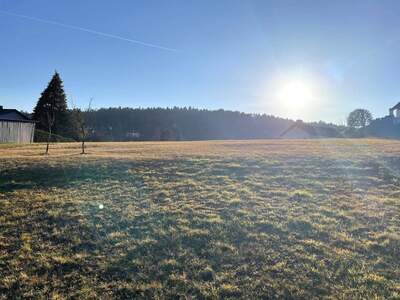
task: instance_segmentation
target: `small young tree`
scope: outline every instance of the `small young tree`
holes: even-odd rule
[[[72,111],[75,126],[77,127],[77,132],[81,141],[81,154],[85,154],[85,142],[87,137],[88,131],[87,123],[86,121],[84,112],[80,109],[75,107]],[[88,109],[87,107],[86,113],[90,112],[92,99],[90,99]]]
[[[55,108],[54,104],[50,102],[48,103],[47,103],[43,106],[46,113],[46,120],[48,132],[48,136],[47,141],[45,154],[48,155],[49,153],[49,145],[51,141],[52,135],[52,129],[56,119]]]
[[[347,119],[347,125],[352,128],[363,128],[370,124],[371,123],[373,119],[372,115],[369,110],[363,109],[356,109],[350,113]]]

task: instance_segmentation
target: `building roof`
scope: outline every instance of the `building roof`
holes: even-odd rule
[[[392,106],[391,110],[395,110],[400,109],[400,102],[398,103],[393,107]]]
[[[303,123],[297,122],[296,122],[290,126],[285,130],[281,133],[280,138],[282,138],[286,135],[293,130],[298,129],[299,129],[311,136],[315,136],[315,129],[310,126]]]
[[[286,130],[281,133],[280,138],[284,138],[286,136],[292,131],[296,130],[297,129],[304,132],[305,133],[311,138],[333,137],[340,137],[340,135],[338,131],[334,128],[326,126],[322,126],[309,124],[299,121],[297,121],[286,129]]]
[[[35,122],[17,110],[15,109],[3,109],[0,105],[0,121],[19,122],[24,122],[32,123]]]

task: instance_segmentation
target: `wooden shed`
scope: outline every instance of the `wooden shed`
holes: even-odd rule
[[[4,109],[0,105],[0,143],[32,143],[33,141],[35,126],[35,122],[30,119],[23,114],[18,111],[14,109]]]

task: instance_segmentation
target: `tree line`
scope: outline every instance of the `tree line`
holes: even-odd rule
[[[42,93],[33,111],[32,117],[37,123],[36,127],[41,134],[36,135],[36,140],[49,143],[57,136],[75,140],[102,141],[161,140],[195,140],[218,139],[237,139],[270,138],[277,137],[286,128],[292,125],[295,121],[263,114],[251,114],[233,111],[197,109],[191,107],[177,108],[103,108],[95,110],[89,109],[83,110],[76,108],[68,108],[66,96],[60,76],[56,71],[46,88]]]
[[[85,150],[84,141],[126,141],[139,140],[143,141],[154,140],[201,140],[224,139],[252,139],[277,138],[285,130],[297,122],[295,121],[264,114],[251,114],[234,111],[197,109],[192,107],[154,108],[103,108],[94,110],[90,108],[90,102],[86,110],[75,108],[68,108],[66,95],[60,75],[56,72],[42,93],[33,111],[32,118],[37,122],[35,140],[47,143],[46,154],[50,142],[56,140],[82,141],[82,154]],[[349,114],[347,121],[347,128],[321,122],[317,123],[310,123],[309,126],[327,128],[336,134],[325,137],[356,136],[373,121],[371,113],[363,109],[357,109]]]
[[[220,139],[241,139],[264,138],[272,138],[278,136],[280,132],[292,124],[294,121],[267,115],[249,114],[238,112],[219,110],[212,111],[203,109],[173,107],[175,108],[110,108],[88,111],[84,113],[90,130],[89,135],[90,139],[96,141],[118,141],[141,140],[197,140]]]

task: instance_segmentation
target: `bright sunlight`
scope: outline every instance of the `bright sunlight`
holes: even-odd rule
[[[288,80],[290,81],[283,82],[278,89],[278,98],[283,105],[287,108],[298,109],[306,109],[311,103],[315,98],[316,91],[315,91],[313,86],[308,82],[304,80]]]

